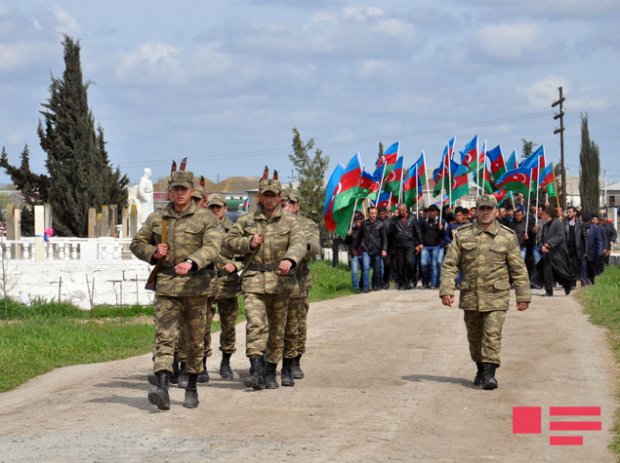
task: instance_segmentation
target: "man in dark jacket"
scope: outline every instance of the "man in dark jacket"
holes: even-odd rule
[[[356,292],[361,292],[360,283],[359,272],[362,265],[361,237],[363,216],[361,212],[355,212],[353,226],[347,233],[347,236],[343,242],[349,247],[349,259],[351,271],[352,283],[353,290]],[[366,273],[366,279],[368,282],[368,273]]]
[[[425,288],[433,287],[438,289],[440,277],[440,268],[444,255],[443,239],[445,223],[439,219],[439,209],[436,205],[431,205],[428,210],[428,217],[419,223],[422,234],[422,241],[423,247],[421,255],[421,262],[423,277],[423,284]]]
[[[566,244],[566,237],[564,229],[561,222],[557,219],[557,210],[550,206],[544,210],[542,219],[545,222],[542,228],[541,245],[542,260],[544,285],[546,292],[545,296],[553,296],[553,288],[556,281],[563,286],[566,295],[570,294],[573,286],[573,277],[570,265],[570,261]]]
[[[421,234],[417,219],[413,216],[409,215],[405,204],[398,204],[396,214],[391,220],[388,236],[389,238],[389,246],[393,253],[392,270],[397,283],[397,289],[413,289],[417,283],[417,279],[415,270],[416,256],[422,249],[421,238]]]
[[[602,214],[600,226],[604,234],[605,240],[605,257],[604,261],[607,266],[609,263],[609,258],[611,254],[612,249],[615,244],[617,240],[617,232],[613,224],[613,220],[607,219],[606,214]]]
[[[585,267],[586,251],[586,240],[587,242],[586,230],[583,223],[579,219],[577,211],[573,206],[567,208],[567,220],[563,222],[566,235],[567,245],[571,266],[575,279],[581,281],[582,286],[587,284],[587,276],[582,272]]]
[[[605,253],[605,239],[604,232],[599,225],[599,217],[595,214],[585,213],[583,218],[586,226],[587,242],[586,248],[587,252],[586,256],[587,264],[587,276],[590,283],[595,285],[595,277],[603,272]]]
[[[523,210],[521,209],[515,209],[513,215],[513,220],[508,223],[508,227],[512,229],[516,233],[522,257],[525,261],[531,236],[535,236],[535,232],[533,231],[534,225],[534,221],[529,222],[527,228]]]
[[[378,212],[376,207],[370,207],[368,210],[368,218],[362,222],[361,244],[363,271],[363,291],[368,293],[370,284],[368,277],[371,264],[373,269],[372,282],[373,290],[377,291],[383,288],[383,282],[381,269],[382,260],[387,254],[387,231],[384,223],[378,220]]]

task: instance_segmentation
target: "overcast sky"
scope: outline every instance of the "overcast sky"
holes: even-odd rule
[[[601,166],[607,170],[608,183],[620,181],[620,117],[618,73],[620,66],[620,0],[475,0],[465,1],[231,0],[226,2],[141,0],[96,2],[77,0],[41,1],[0,1],[0,145],[6,146],[11,161],[17,164],[25,142],[30,146],[33,171],[45,172],[45,157],[36,134],[41,105],[49,96],[50,74],[60,77],[64,69],[61,41],[63,32],[81,41],[84,78],[93,82],[88,97],[96,122],[104,128],[111,161],[137,183],[144,167],[151,167],[155,178],[168,174],[171,160],[189,156],[189,168],[214,180],[233,175],[259,176],[265,163],[290,177],[291,128],[297,127],[305,140],[311,137],[330,159],[332,167],[359,151],[366,165],[374,162],[379,141],[387,145],[399,139],[407,167],[425,149],[430,168],[437,167],[444,144],[455,134],[459,150],[476,133],[490,145],[501,144],[507,157],[513,149],[520,150],[522,137],[545,146],[548,160],[558,162],[560,155],[551,102],[558,97],[558,86],[563,86],[566,99],[566,160],[571,176],[579,173],[580,113],[588,112],[591,138],[601,147]],[[2,172],[0,182],[10,181]]]

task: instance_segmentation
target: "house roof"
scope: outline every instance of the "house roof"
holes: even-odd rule
[[[259,180],[259,177],[243,177],[240,176],[236,177],[230,177],[218,183],[208,187],[207,191],[211,192],[226,193],[244,193],[249,190],[253,190],[257,188]]]

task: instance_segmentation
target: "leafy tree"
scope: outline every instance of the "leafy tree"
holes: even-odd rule
[[[314,147],[315,143],[313,139],[308,140],[305,144],[301,139],[301,135],[297,128],[292,128],[293,140],[292,145],[293,149],[293,153],[289,155],[289,159],[295,168],[299,179],[299,190],[301,198],[300,206],[305,216],[316,222],[319,226],[321,239],[321,243],[326,244],[329,240],[329,233],[325,227],[323,215],[323,206],[325,194],[324,180],[329,163],[329,156],[324,156],[321,149],[315,149],[313,157],[309,154]]]
[[[589,212],[598,212],[600,204],[600,186],[599,182],[600,168],[599,148],[597,144],[590,140],[588,121],[587,114],[581,114],[581,137],[580,160],[580,174],[579,187],[582,209]]]
[[[534,152],[534,147],[535,149],[536,145],[533,141],[525,140],[527,139],[522,139],[523,144],[521,157],[524,159]]]
[[[22,194],[24,203],[22,207],[21,226],[22,235],[32,235],[34,232],[34,206],[43,204],[47,197],[47,193],[49,186],[49,177],[33,173],[30,168],[29,159],[30,155],[28,145],[25,145],[24,149],[21,154],[21,163],[18,168],[9,164],[8,155],[4,146],[0,155],[0,165],[11,178],[13,183]]]

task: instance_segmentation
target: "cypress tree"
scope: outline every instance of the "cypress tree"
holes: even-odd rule
[[[600,205],[600,186],[599,182],[600,168],[599,148],[597,144],[590,140],[588,121],[587,114],[581,114],[581,137],[580,160],[580,173],[579,188],[582,210],[589,212],[598,212]]]
[[[329,233],[325,227],[323,215],[323,205],[325,194],[324,178],[329,164],[329,157],[322,154],[322,150],[315,149],[314,156],[310,156],[309,152],[313,149],[315,143],[313,139],[308,140],[305,144],[302,140],[300,132],[295,128],[293,128],[293,140],[292,145],[293,149],[293,153],[289,155],[289,159],[295,168],[299,179],[300,205],[302,213],[307,217],[316,222],[319,226],[321,242],[324,246],[329,240]]]

